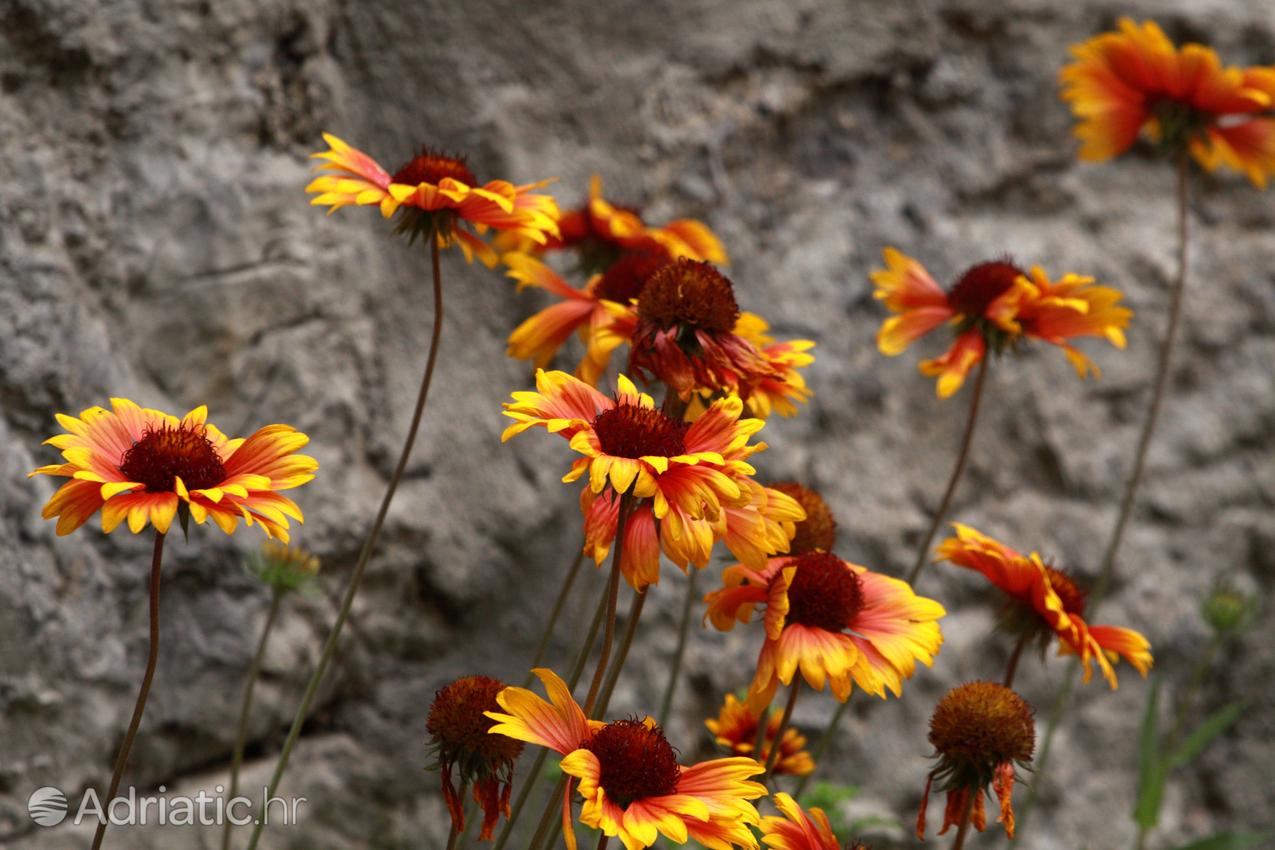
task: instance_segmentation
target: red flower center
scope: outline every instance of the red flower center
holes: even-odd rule
[[[641,799],[672,794],[676,791],[681,769],[677,761],[677,754],[658,726],[649,726],[635,718],[613,722],[599,730],[582,746],[594,754],[599,761],[601,773],[600,783],[609,798],[622,807]]]
[[[929,741],[943,757],[958,766],[981,773],[1005,762],[1031,760],[1034,748],[1034,713],[1030,706],[1012,690],[994,682],[976,681],[953,688],[938,704],[931,719]]]
[[[189,490],[212,488],[225,480],[226,475],[223,463],[202,426],[180,425],[174,428],[166,425],[158,429],[151,428],[126,451],[120,462],[119,471],[130,481],[144,484],[146,492],[174,492],[175,478],[179,476]]]
[[[798,555],[816,551],[829,551],[833,548],[836,532],[836,523],[826,502],[818,492],[794,482],[785,482],[771,485],[771,487],[795,499],[806,512],[806,519],[796,524],[795,534],[790,543],[789,554]]]
[[[731,281],[715,269],[710,263],[690,260],[683,258],[667,264],[651,275],[642,291],[638,306],[638,316],[664,329],[681,326],[721,333],[732,331],[739,316],[739,308],[734,295]]]
[[[658,410],[633,404],[621,403],[597,416],[592,424],[603,452],[614,457],[637,458],[645,456],[674,457],[685,453],[685,436],[690,424],[671,419]]]
[[[839,558],[827,552],[811,552],[795,558],[789,565],[798,567],[787,592],[789,607],[786,621],[829,631],[838,632],[850,625],[863,605],[863,595],[859,577]]]
[[[958,312],[966,316],[977,317],[982,316],[993,302],[1011,288],[1015,280],[1025,272],[1006,259],[977,264],[967,270],[946,295],[949,305]]]
[[[626,254],[606,269],[595,285],[594,292],[600,298],[626,305],[633,299],[639,298],[649,277],[668,262],[667,257],[654,253],[641,252]]]
[[[502,711],[495,697],[505,686],[503,682],[486,676],[468,676],[456,680],[438,691],[429,712],[426,727],[442,762],[461,764],[462,779],[468,781],[479,777],[479,771],[466,770],[467,764],[493,773],[502,766],[512,766],[523,749],[523,742],[503,735],[487,733],[494,723],[484,715],[484,711]]]
[[[477,182],[475,175],[467,166],[465,158],[448,156],[423,146],[419,154],[400,168],[392,177],[392,182],[413,186],[423,183],[437,185],[446,177],[473,187]]]
[[[1045,570],[1053,589],[1060,599],[1066,613],[1083,616],[1086,603],[1087,593],[1079,587],[1075,581],[1065,573],[1052,567],[1046,566]]]

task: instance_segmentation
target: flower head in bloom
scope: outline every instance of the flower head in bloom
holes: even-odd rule
[[[954,687],[939,703],[930,721],[929,741],[935,747],[938,763],[928,776],[916,828],[918,839],[924,839],[928,801],[932,786],[937,782],[935,790],[948,793],[940,836],[952,826],[958,826],[969,806],[971,824],[981,832],[986,826],[984,795],[989,783],[998,797],[1000,812],[998,822],[1003,823],[1008,837],[1013,838],[1015,824],[1011,798],[1016,766],[1025,766],[1032,758],[1035,743],[1034,710],[1013,691],[997,683],[977,681]]]
[[[953,523],[957,535],[942,542],[938,551],[939,559],[979,572],[1017,603],[1011,612],[1015,626],[1040,633],[1043,641],[1057,636],[1060,654],[1077,654],[1084,665],[1084,682],[1090,681],[1094,661],[1113,690],[1118,686],[1112,662],[1124,658],[1145,677],[1153,662],[1149,642],[1139,633],[1123,627],[1090,625],[1084,619],[1086,595],[1071,576],[1046,564],[1037,552],[1025,556],[968,526]]]
[[[234,533],[241,518],[248,526],[257,523],[269,537],[288,542],[289,518],[304,521],[297,504],[276,492],[297,487],[313,479],[318,461],[296,453],[310,438],[285,424],[264,426],[248,438],[229,439],[206,420],[207,408],[201,405],[180,418],[115,397],[110,410],[95,406],[82,411],[78,418],[58,413],[57,420],[66,432],[44,441],[62,450],[65,463],[42,466],[31,473],[71,478],[45,504],[43,518],[58,517],[57,534],[70,534],[101,509],[102,531],[110,533],[125,519],[131,532],[138,533],[150,522],[159,533],[166,533],[180,508],[201,525],[210,517],[226,534]]]
[[[775,489],[790,496],[800,504],[806,515],[805,519],[797,523],[790,544],[789,555],[797,555],[819,551],[831,551],[835,544],[837,525],[829,507],[819,492],[795,482],[782,482],[771,485]]]
[[[692,219],[678,219],[661,226],[646,223],[637,210],[613,203],[603,197],[601,176],[595,175],[591,178],[588,201],[581,207],[563,212],[559,221],[560,235],[538,244],[505,236],[501,241],[507,249],[533,252],[566,249],[574,250],[579,258],[581,268],[587,273],[599,272],[627,253],[657,253],[673,259],[682,257],[722,264],[729,262],[726,252],[717,236],[702,222]]]
[[[268,539],[261,546],[259,552],[250,558],[247,567],[251,574],[266,584],[283,591],[291,591],[306,587],[318,574],[320,567],[320,558],[300,546],[288,545],[276,540]]]
[[[437,239],[442,248],[457,242],[469,260],[476,253],[489,267],[497,263],[497,254],[483,239],[459,226],[466,223],[480,235],[490,229],[508,232],[541,245],[557,233],[558,208],[552,196],[533,193],[549,181],[518,186],[500,179],[480,185],[464,158],[445,155],[426,148],[391,175],[371,157],[329,133],[323,135],[330,148],[312,156],[325,162],[318,168],[324,172],[307,186],[306,191],[317,194],[310,204],[329,207],[329,213],[348,205],[377,205],[386,219],[399,213],[398,231]]]
[[[1118,31],[1103,33],[1070,49],[1075,60],[1061,71],[1062,95],[1080,121],[1075,134],[1082,140],[1081,159],[1100,162],[1124,153],[1144,133],[1168,153],[1186,149],[1201,166],[1211,172],[1221,165],[1245,173],[1254,184],[1263,188],[1275,170],[1275,66],[1241,68],[1223,66],[1213,49],[1195,43],[1176,47],[1153,21],[1138,23],[1122,17]]]
[[[775,850],[841,850],[841,845],[832,830],[828,817],[822,809],[813,806],[807,813],[788,793],[776,792],[771,800],[784,816],[769,816],[763,818],[760,826],[763,843]],[[870,850],[864,845],[858,842],[846,846],[846,850]]]
[[[937,377],[937,394],[944,399],[959,390],[970,370],[984,358],[989,348],[999,353],[1031,338],[1061,347],[1082,378],[1098,368],[1067,341],[1080,336],[1102,336],[1118,348],[1125,347],[1124,330],[1133,312],[1118,305],[1122,295],[1113,288],[1095,285],[1092,278],[1068,273],[1054,283],[1038,265],[1025,272],[1009,260],[996,260],[971,266],[945,293],[920,263],[893,248],[884,249],[886,267],[870,274],[876,288],[874,295],[895,315],[884,321],[878,334],[878,349],[887,356],[899,355],[914,341],[947,322],[955,328],[956,337],[944,355],[920,363],[922,374]]]
[[[500,708],[496,697],[506,686],[498,680],[484,676],[469,676],[458,679],[436,692],[427,720],[427,731],[430,736],[429,749],[440,771],[444,797],[456,833],[465,829],[463,795],[467,786],[472,786],[474,799],[484,812],[480,840],[490,840],[500,815],[509,816],[509,803],[515,764],[523,748],[522,742],[507,737],[487,735],[490,724],[483,713]]]
[[[812,551],[801,555],[775,558],[760,572],[739,564],[724,570],[724,587],[707,595],[707,617],[719,630],[730,630],[736,622],[748,622],[756,605],[765,604],[764,622],[766,635],[748,697],[753,706],[768,705],[779,684],[790,685],[797,670],[814,690],[822,690],[826,682],[839,702],[848,699],[854,682],[869,693],[885,698],[887,689],[899,697],[903,681],[913,675],[917,660],[930,666],[943,640],[937,620],[947,613],[938,602],[916,595],[906,582],[870,571],[827,552]]]
[[[756,710],[746,702],[740,701],[732,694],[727,694],[718,716],[705,720],[705,725],[714,736],[716,743],[737,755],[754,757],[761,763],[766,763],[773,748],[782,718],[780,711]],[[806,748],[807,738],[790,724],[785,730],[779,744],[780,750],[772,773],[804,776],[814,771],[815,763]],[[760,754],[754,752],[758,727],[763,713],[767,714],[766,729]]]
[[[635,309],[636,317],[628,368],[646,381],[653,377],[687,400],[695,392],[710,394],[728,392],[744,395],[765,378],[782,378],[782,372],[750,342],[734,332],[740,313],[731,282],[708,262],[679,259],[662,267],[647,279]]]
[[[738,392],[747,400],[752,415],[766,420],[773,411],[784,417],[796,415],[799,406],[809,401],[814,395],[799,370],[812,364],[816,359],[809,351],[816,346],[812,340],[798,339],[778,341],[770,335],[768,322],[756,315],[742,310],[733,332],[755,347],[771,367],[769,371],[757,373],[755,383],[743,386]]]
[[[563,755],[560,768],[568,778],[564,799],[564,833],[569,849],[576,850],[570,820],[573,783],[583,798],[580,821],[610,837],[619,837],[626,850],[639,850],[654,844],[661,833],[677,846],[692,841],[717,850],[741,847],[756,850],[758,845],[749,826],[759,823],[759,815],[752,801],[766,794],[766,787],[749,779],[765,770],[755,759],[740,757],[722,758],[687,766],[679,763],[677,752],[651,718],[603,722],[588,719],[562,680],[549,669],[535,669],[551,701],[547,702],[531,691],[515,687],[505,688],[497,698],[503,712],[489,711],[486,716],[498,722],[489,732],[552,749]]]
[[[575,288],[537,258],[523,253],[508,253],[503,258],[509,269],[508,275],[518,281],[520,289],[529,286],[546,290],[561,300],[527,319],[510,335],[507,352],[511,357],[532,360],[538,368],[545,368],[572,334],[578,334],[585,345],[585,356],[576,371],[577,376],[594,386],[605,372],[614,349],[631,339],[636,320],[631,304],[638,298],[648,277],[667,262],[667,255],[650,252],[625,253],[601,273],[592,277],[582,289]]]
[[[581,497],[586,521],[586,550],[601,560],[615,535],[622,496],[631,496],[633,511],[626,524],[625,554],[620,563],[628,580],[638,588],[657,579],[660,548],[679,566],[706,564],[714,541],[723,538],[733,549],[749,543],[768,552],[781,535],[785,547],[792,523],[804,516],[797,503],[780,493],[772,494],[750,480],[754,470],[746,459],[766,446],[748,442],[764,423],[740,418],[744,405],[735,397],[721,399],[693,424],[670,418],[623,376],[619,377],[617,394],[611,398],[571,375],[538,371],[536,392],[514,392],[514,401],[505,405],[505,414],[516,421],[505,430],[503,440],[536,426],[565,437],[580,456],[563,480],[569,484],[588,475],[588,492]]]

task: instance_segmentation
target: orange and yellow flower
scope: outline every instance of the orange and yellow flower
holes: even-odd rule
[[[760,373],[756,382],[742,387],[740,393],[747,403],[752,415],[765,420],[773,411],[784,417],[796,415],[799,406],[809,401],[814,395],[799,370],[812,364],[816,358],[809,352],[816,344],[807,338],[778,341],[768,334],[769,324],[758,315],[742,311],[733,332],[757,348],[771,368]]]
[[[1099,369],[1067,341],[1080,336],[1101,336],[1120,349],[1125,346],[1124,330],[1133,312],[1119,305],[1122,295],[1112,287],[1094,285],[1093,278],[1068,273],[1054,283],[1038,265],[1025,272],[1007,259],[985,262],[969,268],[946,293],[919,262],[892,248],[884,249],[885,267],[870,274],[876,288],[874,295],[895,315],[883,321],[877,338],[879,350],[888,357],[900,354],[914,341],[947,322],[954,327],[957,336],[944,355],[920,363],[921,373],[937,378],[937,394],[945,399],[961,388],[970,370],[985,357],[989,347],[999,353],[1031,338],[1061,347],[1081,377]]]
[[[841,845],[833,832],[828,817],[822,809],[813,806],[807,814],[788,793],[776,792],[771,800],[784,816],[763,816],[760,827],[763,843],[775,850],[841,850]],[[862,845],[856,844],[846,850],[860,850]]]
[[[915,594],[906,582],[876,573],[825,552],[811,552],[796,556],[773,558],[763,571],[736,564],[724,571],[724,587],[707,595],[707,618],[721,631],[731,630],[736,621],[747,623],[758,603],[766,606],[764,621],[766,636],[747,698],[754,707],[768,705],[779,684],[790,685],[798,669],[812,689],[822,690],[826,682],[839,702],[848,699],[853,684],[884,699],[888,690],[900,697],[903,681],[914,674],[917,660],[930,667],[943,641],[938,621],[946,612],[938,602]]]
[[[749,778],[764,772],[764,767],[752,758],[736,757],[717,759],[686,766],[677,763],[677,753],[651,718],[604,722],[588,719],[561,678],[546,668],[533,671],[544,685],[549,701],[524,688],[508,687],[496,697],[504,712],[486,712],[487,717],[498,722],[489,732],[552,749],[563,755],[561,770],[568,776],[563,803],[564,834],[568,848],[576,848],[571,822],[572,785],[576,783],[583,800],[579,821],[611,837],[618,837],[627,850],[641,850],[654,844],[661,834],[678,846],[692,840],[715,850],[759,847],[750,827],[761,820],[752,801],[766,794],[765,787]]]
[[[497,179],[480,185],[464,159],[424,149],[392,175],[368,155],[328,133],[322,135],[330,148],[312,156],[325,161],[318,169],[324,172],[306,187],[306,192],[318,194],[310,204],[328,207],[329,214],[346,205],[377,205],[385,219],[400,213],[399,230],[434,237],[442,248],[457,243],[470,261],[475,254],[491,268],[499,259],[494,249],[482,239],[458,226],[465,222],[480,235],[491,229],[507,232],[538,245],[558,235],[558,209],[553,197],[533,192],[551,181],[520,185]]]
[[[234,533],[241,518],[247,525],[258,523],[268,537],[288,542],[289,518],[304,521],[298,505],[276,491],[292,489],[312,480],[319,463],[309,456],[295,454],[310,438],[285,424],[266,425],[248,438],[229,439],[206,420],[207,408],[201,405],[180,418],[118,398],[111,398],[112,410],[94,406],[81,412],[79,418],[58,413],[57,420],[66,432],[44,441],[61,450],[65,463],[42,466],[31,473],[71,478],[55,492],[43,509],[44,519],[58,517],[57,534],[68,535],[100,510],[103,531],[109,533],[126,520],[131,532],[140,533],[148,523],[164,534],[181,508],[200,525],[210,518],[227,534]]]
[[[753,757],[765,765],[775,744],[782,718],[782,711],[756,710],[746,702],[738,700],[733,694],[728,694],[717,718],[706,718],[705,725],[714,736],[716,743],[737,755]],[[807,738],[790,724],[784,731],[779,744],[780,749],[772,773],[803,776],[813,772],[815,765],[812,757],[806,750]],[[760,720],[763,712],[767,714],[766,728],[760,753],[754,753]]]
[[[1046,564],[1038,553],[1032,552],[1026,556],[966,525],[953,523],[957,536],[946,539],[939,547],[937,558],[979,572],[1020,606],[1020,619],[1028,629],[1039,629],[1045,639],[1055,635],[1059,642],[1059,654],[1077,654],[1084,666],[1084,682],[1090,681],[1094,661],[1113,690],[1118,686],[1112,663],[1123,657],[1145,678],[1153,662],[1149,642],[1138,632],[1122,627],[1089,625],[1084,618],[1086,595],[1068,575]]]
[[[1154,22],[1121,18],[1118,31],[1104,33],[1070,48],[1075,60],[1061,71],[1062,96],[1080,121],[1075,133],[1082,142],[1081,159],[1100,162],[1124,153],[1143,134],[1172,152],[1186,148],[1199,165],[1211,172],[1221,165],[1245,173],[1254,184],[1263,188],[1275,171],[1275,66],[1241,68],[1223,66],[1214,50],[1199,44],[1174,45]]]
[[[615,536],[622,496],[632,496],[632,514],[628,517],[621,567],[627,580],[637,589],[657,581],[660,550],[681,567],[706,565],[714,542],[720,538],[736,553],[771,552],[776,545],[785,548],[803,511],[794,499],[751,482],[754,469],[746,460],[766,444],[748,442],[764,425],[760,420],[740,418],[744,405],[735,396],[717,401],[693,424],[672,419],[656,408],[650,396],[640,392],[624,375],[619,377],[616,397],[609,397],[570,374],[538,370],[536,392],[514,392],[514,401],[505,405],[505,414],[517,421],[504,432],[503,440],[536,426],[566,438],[581,456],[563,480],[569,484],[588,475],[589,485],[580,500],[585,519],[585,551],[601,564]]]

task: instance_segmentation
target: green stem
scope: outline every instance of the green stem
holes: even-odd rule
[[[161,569],[165,534],[156,530],[154,541],[149,587],[149,643],[148,660],[130,722],[116,759],[108,791],[103,801],[103,807],[107,808],[116,796],[147,702],[158,660]],[[93,850],[100,850],[110,818],[105,818],[97,824],[92,844]]]
[[[769,783],[781,750],[781,743],[790,724],[792,715],[800,692],[801,678],[795,675],[789,688],[789,696],[774,737],[771,744],[771,749],[765,764],[765,772],[762,779],[763,783]],[[759,756],[761,751],[757,751]]]
[[[559,815],[562,805],[561,801],[565,790],[567,778],[565,774],[558,779],[550,793],[548,801],[531,840],[527,846],[529,850],[541,850],[547,843],[552,842],[551,832],[556,836],[556,830],[562,827]]]
[[[846,701],[840,703],[835,710],[833,715],[815,747],[810,752],[812,760],[817,768],[836,735],[837,728],[849,706],[849,696]],[[794,798],[799,798],[814,774],[813,770],[800,778],[793,793]]]
[[[1017,666],[1023,651],[1032,636],[1031,632],[1027,632],[1018,641],[1009,659],[1003,681],[1004,688],[1012,688],[1012,684],[1016,673]]]
[[[242,765],[253,698],[256,682],[259,676],[268,640],[280,608],[283,593],[280,587],[275,586],[272,591],[271,600],[256,650],[248,672],[234,744],[227,799],[232,799],[238,795],[240,769]],[[223,825],[221,849],[228,850],[230,844],[232,824],[228,817]]]
[[[559,592],[549,618],[539,642],[527,674],[522,683],[522,687],[527,688],[532,683],[533,675],[530,670],[540,667],[557,622],[583,563],[584,553],[582,547],[577,553]]]
[[[644,589],[635,592],[628,616],[625,631],[618,648],[614,662],[609,671],[599,699],[596,715],[600,717],[604,716],[609,706],[610,700],[633,641],[648,593]]]
[[[980,361],[970,403],[968,415],[957,459],[939,506],[934,515],[917,554],[914,564],[907,578],[908,583],[914,585],[928,561],[931,545],[951,504],[953,497],[966,465],[969,456],[988,369],[989,358],[986,353]]]
[[[265,794],[266,799],[275,795],[311,706],[334,654],[343,628],[351,610],[366,568],[379,537],[391,503],[406,469],[422,418],[436,365],[444,315],[438,239],[431,234],[431,261],[433,282],[434,320],[426,366],[410,424],[398,462],[389,482],[371,529],[364,543],[349,582],[345,596],[316,668],[309,681],[280,754],[279,759]],[[247,850],[256,850],[265,824],[263,817],[256,823]]]
[[[671,664],[668,680],[661,701],[656,723],[662,727],[666,724],[671,708],[680,674],[688,639],[689,627],[697,595],[697,578],[699,570],[692,565],[688,568],[686,593],[681,614],[676,646]]]
[[[632,496],[626,492],[621,498],[618,511],[616,532],[612,546],[612,564],[608,581],[607,594],[608,599],[602,646],[599,658],[583,709],[590,718],[596,719],[597,715],[595,709],[613,649],[623,546],[628,520],[634,508],[634,501]]]
[[[446,850],[455,850],[456,846],[462,832],[456,828],[454,821],[450,826],[448,838],[446,845]],[[463,801],[467,799],[468,783],[462,782],[459,787],[459,791],[458,795],[464,807]]]

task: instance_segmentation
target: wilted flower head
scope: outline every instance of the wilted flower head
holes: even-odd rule
[[[928,799],[933,785],[937,783],[935,790],[947,793],[944,822],[939,834],[960,823],[968,807],[972,825],[981,832],[985,827],[984,793],[990,783],[1001,805],[998,821],[1004,824],[1008,837],[1014,836],[1014,819],[1011,797],[1016,765],[1025,766],[1032,758],[1035,743],[1034,710],[1012,690],[996,683],[977,681],[954,687],[939,703],[931,717],[929,740],[934,747],[937,764],[928,777],[917,822],[917,837],[924,840]]]
[[[283,591],[291,591],[303,588],[316,577],[320,567],[319,558],[300,546],[289,545],[273,540],[267,540],[249,559],[246,565],[249,573],[266,584]]]
[[[430,736],[428,751],[437,760],[429,769],[440,769],[443,793],[456,832],[464,831],[463,795],[467,786],[472,786],[474,800],[482,807],[484,815],[480,839],[489,840],[501,813],[509,816],[509,803],[515,763],[523,748],[523,743],[507,737],[487,735],[490,724],[484,713],[499,708],[496,697],[505,686],[503,682],[484,676],[471,676],[458,679],[437,692],[427,720],[427,730]]]

